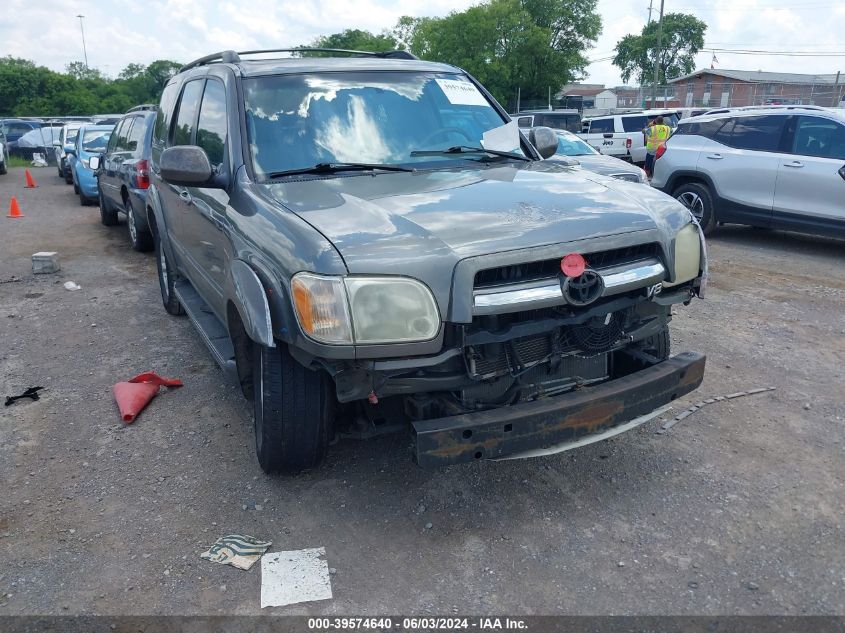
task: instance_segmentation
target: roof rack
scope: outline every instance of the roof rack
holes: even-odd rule
[[[237,64],[241,62],[240,55],[246,55],[272,53],[299,53],[303,52],[334,53],[353,56],[415,60],[420,59],[408,51],[402,50],[391,50],[378,52],[331,48],[297,47],[298,48],[260,49],[236,52],[231,50],[223,51],[205,56],[189,63],[180,68],[180,72],[211,63],[217,62]]]
[[[154,104],[143,104],[132,107],[125,112],[129,113],[141,111],[145,111],[156,110],[158,109],[158,105]]]

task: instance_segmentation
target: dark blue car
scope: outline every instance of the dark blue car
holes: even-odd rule
[[[147,218],[146,194],[149,183],[149,165],[152,129],[156,118],[156,109],[140,110],[134,109],[120,119],[101,159],[98,171],[101,220],[104,225],[110,226],[118,224],[118,213],[126,214],[128,231],[132,247],[139,252],[152,250],[153,242]]]

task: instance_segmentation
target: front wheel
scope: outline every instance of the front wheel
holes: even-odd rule
[[[257,457],[262,470],[267,473],[295,473],[317,466],[325,456],[333,427],[335,408],[335,398],[326,372],[307,369],[291,356],[285,344],[279,342],[274,349],[253,343],[251,350],[253,377],[254,426]]]
[[[105,198],[101,189],[98,186],[98,195],[99,207],[101,222],[104,226],[112,226],[117,225],[119,221],[118,219],[117,212],[110,208],[109,204]]]
[[[699,223],[704,233],[709,234],[716,225],[716,216],[712,193],[707,185],[699,183],[687,183],[679,187],[673,192],[673,196],[686,207],[687,207]]]
[[[157,271],[163,305],[165,309],[169,314],[177,316],[184,314],[184,310],[175,293],[174,280],[175,273],[167,257],[164,246],[161,242],[158,234],[154,234],[154,240],[156,253]]]

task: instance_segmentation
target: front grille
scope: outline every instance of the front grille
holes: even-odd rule
[[[561,257],[552,259],[517,264],[482,270],[476,273],[474,283],[475,289],[550,278],[557,276],[560,272],[560,259],[567,253],[561,253]],[[632,246],[591,253],[582,253],[590,268],[604,268],[638,261],[651,257],[655,257],[662,261],[659,243],[646,243]]]

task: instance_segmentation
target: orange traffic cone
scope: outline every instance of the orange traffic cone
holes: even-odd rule
[[[11,199],[9,211],[7,217],[12,218],[17,218],[24,217],[20,210],[16,197],[13,196]]]
[[[137,416],[157,394],[160,386],[179,387],[183,384],[180,380],[161,377],[152,372],[145,372],[125,382],[119,382],[113,386],[113,392],[121,414],[122,420],[128,424],[134,421]]]
[[[36,188],[37,186],[34,178],[30,173],[29,169],[26,169],[25,172],[26,185],[24,186],[27,188]]]

